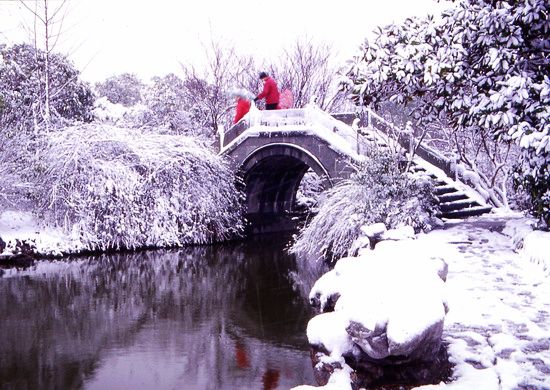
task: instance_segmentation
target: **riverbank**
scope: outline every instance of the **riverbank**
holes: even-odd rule
[[[532,221],[518,214],[490,214],[478,218],[461,221],[448,221],[444,227],[425,234],[421,234],[404,247],[410,250],[397,255],[407,261],[414,254],[442,258],[448,266],[444,297],[449,310],[444,322],[443,339],[453,368],[450,381],[436,385],[421,386],[422,389],[465,388],[481,388],[490,390],[544,388],[550,388],[550,325],[547,320],[550,316],[550,232],[533,231],[531,225]],[[308,337],[312,343],[319,338],[333,343],[341,339],[341,345],[332,345],[333,350],[345,352],[350,340],[346,327],[325,327],[322,333],[316,332],[319,322],[312,320],[308,326]],[[341,370],[336,369],[325,388],[350,389],[350,368],[346,363]],[[393,273],[389,273],[386,281],[379,281],[380,285],[393,286],[394,294],[399,294],[400,288],[393,283],[398,270],[394,269]],[[321,297],[350,284],[351,280],[332,285],[324,285]],[[364,261],[369,259],[368,252],[356,260]],[[356,273],[349,276],[357,280],[362,278]],[[336,310],[344,310],[347,304],[341,304]],[[414,278],[417,273],[411,271],[408,278]],[[384,293],[391,294],[392,288],[387,288]],[[341,276],[346,267],[340,266]],[[403,325],[410,326],[410,321],[406,321]],[[309,385],[299,389],[311,389]]]
[[[21,255],[49,257],[61,257],[65,255],[83,252],[86,248],[78,236],[65,234],[60,228],[49,227],[40,225],[31,212],[15,211],[5,211],[0,214],[0,238],[3,242],[0,247],[0,261],[7,260],[14,256]]]

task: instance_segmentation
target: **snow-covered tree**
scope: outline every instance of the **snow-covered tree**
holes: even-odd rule
[[[291,89],[294,99],[294,107],[303,107],[311,101],[312,97],[316,97],[316,102],[321,109],[331,112],[339,110],[346,96],[338,90],[338,71],[333,54],[334,50],[328,45],[316,42],[311,39],[303,38],[296,40],[292,46],[285,48],[282,55],[278,57],[278,61],[270,66],[271,72],[275,75],[280,89]]]
[[[51,78],[55,76],[51,74],[51,57],[54,53],[55,47],[60,38],[68,0],[55,1],[45,0],[35,0],[31,2],[22,0],[18,0],[21,6],[31,13],[34,19],[32,31],[33,39],[33,45],[36,50],[42,49],[43,53],[43,68],[39,73],[40,80],[43,85],[43,93],[40,100],[37,105],[47,130],[50,128],[50,119],[52,115],[51,108],[51,101],[52,95],[55,91],[51,89]]]
[[[111,103],[120,104],[126,107],[132,106],[142,101],[142,92],[145,86],[143,82],[139,79],[137,75],[129,73],[124,73],[122,74],[113,76],[108,78],[102,82],[96,83],[95,88],[99,97],[106,97]]]
[[[203,118],[187,98],[186,87],[183,80],[174,74],[169,74],[163,77],[153,77],[150,83],[145,89],[143,93],[143,103],[146,108],[144,118],[144,124],[148,126],[157,127],[162,127],[175,134],[191,134],[198,135],[207,133],[204,116]]]
[[[93,104],[93,95],[88,85],[79,79],[79,71],[62,55],[50,53],[49,60],[49,116],[45,117],[44,104],[46,86],[43,74],[46,68],[45,52],[26,44],[21,44],[8,47],[0,47],[0,121],[0,199],[0,203],[7,206],[19,205],[26,200],[32,177],[40,169],[35,160],[38,140],[49,124],[51,129],[73,121],[90,121]]]
[[[49,90],[49,119],[52,124],[69,120],[87,121],[91,119],[91,110],[93,106],[93,95],[88,84],[79,79],[80,73],[66,57],[60,54],[50,53],[49,58],[49,83],[47,87],[43,75],[46,70],[46,53],[27,44],[19,44],[2,48],[0,54],[4,60],[0,67],[0,93],[2,104],[0,115],[0,132],[4,131],[39,129],[40,125],[46,121],[42,107],[46,90]]]
[[[522,149],[522,158],[516,167],[517,181],[530,192],[533,212],[550,224],[550,124],[550,62],[548,58],[550,22],[548,16],[550,6],[546,0],[501,1],[479,0],[463,0],[437,18],[410,18],[398,25],[391,25],[378,29],[373,43],[365,42],[349,70],[346,84],[357,104],[376,105],[388,98],[398,103],[421,102],[414,113],[420,123],[432,122],[437,118],[445,118],[456,132],[468,130],[487,133],[491,137],[506,142],[516,142]]]
[[[228,43],[212,39],[209,44],[204,46],[204,55],[205,65],[200,68],[187,64],[182,64],[183,77],[185,88],[186,99],[191,107],[193,116],[197,119],[201,118],[213,137],[217,132],[219,125],[227,125],[231,123],[235,102],[229,91],[236,87],[249,87],[250,75],[254,68],[252,58],[240,55],[234,47]],[[257,73],[255,79],[257,83]]]

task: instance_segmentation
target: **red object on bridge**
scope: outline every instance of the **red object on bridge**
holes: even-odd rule
[[[251,106],[251,102],[248,100],[243,98],[239,98],[237,102],[236,111],[235,118],[234,116],[233,124],[237,123],[237,122],[245,116],[249,111]]]

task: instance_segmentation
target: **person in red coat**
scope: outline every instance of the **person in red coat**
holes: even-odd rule
[[[266,110],[274,110],[278,108],[279,100],[279,91],[276,83],[268,74],[264,72],[260,72],[259,77],[264,83],[263,91],[253,100],[255,101],[260,100],[265,98]]]
[[[249,111],[251,106],[251,102],[247,99],[239,96],[237,96],[237,101],[235,117],[234,116],[233,124],[235,124],[246,115]]]
[[[249,112],[251,105],[251,99],[254,95],[249,92],[240,90],[235,90],[231,93],[236,97],[236,111],[235,116],[233,120],[233,124],[237,123],[241,119]]]

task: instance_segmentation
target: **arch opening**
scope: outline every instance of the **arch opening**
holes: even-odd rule
[[[295,147],[284,145],[272,145],[260,149],[246,159],[239,171],[244,183],[246,196],[246,216],[249,222],[252,233],[258,233],[294,230],[300,215],[304,215],[304,210],[296,202],[297,193],[306,172],[313,173],[319,177],[319,181],[325,189],[332,185],[330,177],[322,165],[312,156],[308,152]]]

